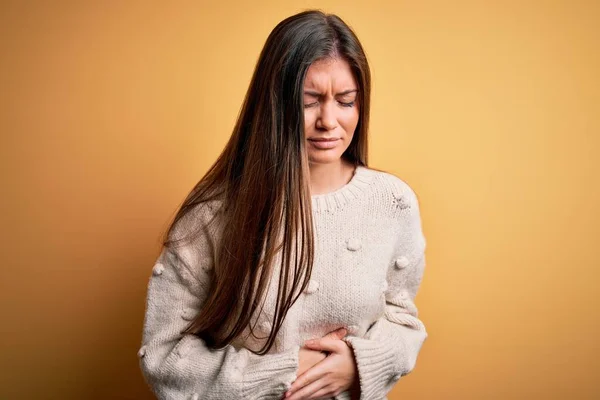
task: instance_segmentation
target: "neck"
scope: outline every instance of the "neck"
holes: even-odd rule
[[[332,192],[346,185],[352,178],[354,171],[354,166],[344,160],[340,159],[339,162],[325,164],[309,163],[310,171],[310,185],[311,195],[317,195]]]

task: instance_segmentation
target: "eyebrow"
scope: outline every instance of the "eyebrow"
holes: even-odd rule
[[[336,94],[335,96],[341,96],[349,94],[353,92],[358,92],[358,89],[350,89]],[[322,96],[322,94],[314,91],[304,91],[304,94],[309,95],[316,97]]]

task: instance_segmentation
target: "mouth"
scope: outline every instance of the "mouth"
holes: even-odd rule
[[[336,147],[340,141],[340,139],[338,138],[310,138],[312,139],[308,139],[308,140],[311,144],[313,148],[317,149],[322,150],[332,149]]]

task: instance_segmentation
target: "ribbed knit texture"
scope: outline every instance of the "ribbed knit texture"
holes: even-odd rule
[[[384,400],[395,383],[415,368],[418,354],[427,334],[414,302],[424,271],[426,242],[422,231],[418,199],[413,190],[401,179],[391,174],[358,166],[350,182],[334,192],[312,196],[315,236],[315,259],[310,284],[288,313],[271,351],[262,357],[249,351],[259,349],[270,331],[278,279],[272,279],[262,313],[253,316],[260,338],[250,337],[248,329],[233,343],[220,350],[209,349],[199,337],[179,334],[199,312],[211,288],[214,254],[222,226],[205,224],[208,219],[218,214],[218,205],[204,206],[188,220],[202,228],[200,237],[191,244],[172,250],[163,249],[153,268],[148,288],[142,343],[138,354],[143,375],[158,399],[280,399],[295,379],[298,366],[298,350],[305,340],[320,337],[337,328],[346,327],[349,333],[344,340],[353,350],[359,373],[360,399]],[[350,400],[350,393],[343,392],[335,400]]]

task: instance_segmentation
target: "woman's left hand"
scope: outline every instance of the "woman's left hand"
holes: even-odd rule
[[[358,378],[358,374],[352,349],[347,345],[345,341],[326,337],[310,340],[305,342],[304,347],[314,350],[326,351],[330,353],[325,359],[306,371],[296,379],[286,394],[285,400],[292,400],[328,398],[335,396],[344,391],[352,387]]]

